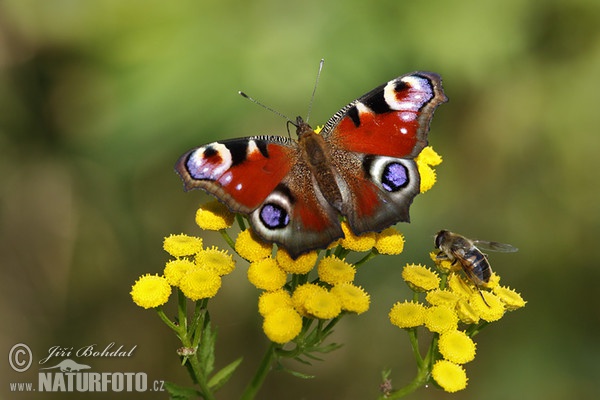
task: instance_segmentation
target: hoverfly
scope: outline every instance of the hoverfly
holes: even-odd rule
[[[469,239],[461,235],[445,230],[440,230],[435,237],[435,245],[440,251],[437,256],[437,260],[447,260],[452,261],[452,264],[459,262],[468,279],[475,285],[481,296],[485,304],[489,306],[485,300],[481,292],[480,287],[488,283],[490,279],[492,271],[486,254],[480,250],[486,250],[500,252],[515,252],[519,250],[511,245],[502,243]]]

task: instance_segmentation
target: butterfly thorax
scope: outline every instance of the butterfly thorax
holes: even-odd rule
[[[315,132],[308,124],[303,121],[301,117],[297,117],[297,127],[298,143],[301,150],[302,159],[308,166],[323,196],[334,208],[341,210],[342,206],[343,200],[332,169],[331,153],[328,146],[323,137]]]

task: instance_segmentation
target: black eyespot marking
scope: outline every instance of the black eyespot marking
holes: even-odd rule
[[[203,152],[203,157],[205,158],[209,158],[218,154],[218,152],[214,147],[210,146],[206,146]],[[191,153],[190,154],[191,156]]]
[[[397,92],[401,92],[410,88],[408,84],[402,80],[400,79],[396,81],[395,90]],[[420,78],[424,78],[420,75],[414,75],[417,76]]]
[[[265,225],[264,226],[270,229],[280,229],[285,227],[289,224],[290,220],[289,216],[287,212],[284,208],[279,205],[272,203],[266,203],[261,209],[259,214],[261,222]]]
[[[390,192],[395,192],[407,186],[409,182],[409,172],[406,166],[395,162],[387,164],[384,168],[381,178],[381,183],[384,189]]]

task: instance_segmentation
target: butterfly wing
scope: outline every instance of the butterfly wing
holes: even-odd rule
[[[256,233],[265,240],[282,245],[294,258],[306,251],[325,246],[343,235],[338,220],[338,213],[324,198],[313,182],[314,178],[300,156],[300,150],[296,142],[282,137],[257,136],[216,142],[189,151],[180,158],[175,167],[184,182],[186,190],[200,188],[213,195],[227,206],[231,211],[248,215],[250,223]]]
[[[379,231],[400,221],[409,221],[409,207],[420,188],[420,176],[414,159],[427,144],[427,135],[433,114],[438,105],[447,101],[438,75],[427,72],[415,72],[394,79],[376,88],[343,108],[326,123],[322,132],[324,139],[330,144],[334,166],[342,181],[341,188],[344,199],[343,212],[354,232],[358,234],[369,231]]]

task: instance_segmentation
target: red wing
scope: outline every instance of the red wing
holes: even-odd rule
[[[212,143],[192,150],[183,155],[174,167],[183,180],[186,190],[201,188],[213,195],[223,202],[234,212],[241,212],[247,214],[256,209],[275,188],[289,172],[297,157],[296,143],[281,137],[249,137]]]
[[[427,134],[434,111],[439,104],[448,101],[441,87],[441,78],[434,73],[416,72],[411,74],[404,75],[376,88],[348,105],[333,116],[324,126],[322,135],[331,145],[350,152],[397,157],[415,158],[427,144]]]

